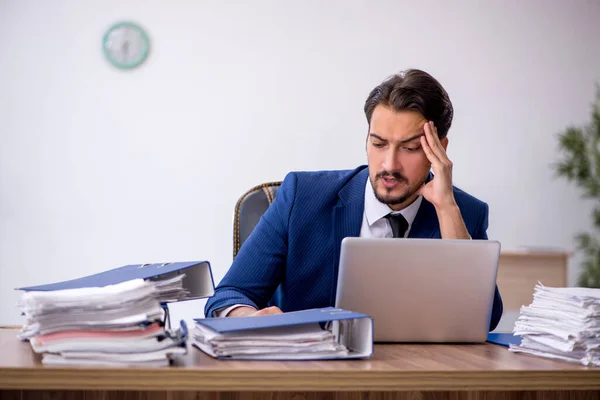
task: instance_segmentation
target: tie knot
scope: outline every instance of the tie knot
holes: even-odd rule
[[[402,214],[398,213],[399,214],[393,214],[391,213],[385,216],[385,217],[389,222],[391,226],[394,238],[403,238],[408,228],[408,223]]]

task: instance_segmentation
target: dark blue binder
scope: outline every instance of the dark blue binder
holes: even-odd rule
[[[521,341],[521,337],[518,335],[514,335],[511,333],[489,333],[488,336],[487,341],[491,343],[501,345],[507,347],[511,344],[520,345]]]
[[[353,321],[350,332],[346,332],[344,337],[340,336],[340,341],[348,340],[344,344],[353,351],[343,359],[362,358],[369,358],[373,353],[373,319],[369,315],[327,306],[326,308],[314,309],[257,317],[206,318],[193,320],[198,324],[211,329],[215,332],[224,335],[234,332],[246,332],[250,334],[260,333],[261,329],[281,327],[290,327],[302,325],[319,323],[323,326],[336,321]]]
[[[71,280],[35,286],[17,288],[17,290],[30,291],[50,291],[81,288],[88,287],[101,287],[119,283],[135,279],[151,279],[155,278],[168,279],[184,273],[183,288],[189,291],[189,295],[183,300],[189,300],[209,297],[214,294],[214,282],[209,261],[192,261],[190,262],[182,262],[160,263],[127,265],[95,274]]]

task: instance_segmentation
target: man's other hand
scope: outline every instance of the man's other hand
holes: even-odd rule
[[[236,317],[257,316],[261,316],[270,315],[281,314],[283,313],[278,307],[274,306],[265,308],[257,311],[256,309],[252,307],[241,306],[232,310],[226,317]]]

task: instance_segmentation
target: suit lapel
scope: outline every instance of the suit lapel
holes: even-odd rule
[[[368,169],[365,168],[352,178],[342,189],[339,193],[339,199],[333,211],[333,235],[334,239],[333,260],[333,284],[331,298],[331,304],[335,304],[335,298],[341,246],[341,241],[346,237],[358,237],[360,234],[364,209],[364,196],[366,184],[366,179],[368,179]]]

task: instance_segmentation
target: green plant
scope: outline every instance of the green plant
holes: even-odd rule
[[[577,250],[583,252],[584,257],[581,274],[577,285],[588,287],[600,288],[600,242],[599,238],[600,226],[600,86],[596,85],[596,99],[592,106],[591,121],[583,127],[568,126],[558,137],[562,159],[553,166],[557,175],[565,178],[583,190],[583,198],[589,199],[595,202],[592,215],[594,234],[581,232],[575,236]]]

